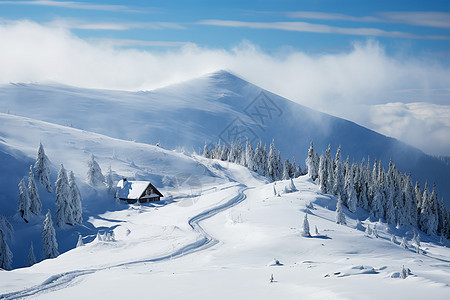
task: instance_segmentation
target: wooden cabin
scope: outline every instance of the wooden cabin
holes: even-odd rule
[[[151,182],[147,181],[129,181],[125,178],[124,178],[118,182],[117,187],[116,198],[125,201],[129,203],[135,203],[139,200],[140,203],[155,201],[160,201],[161,197],[164,197],[163,194],[156,189]]]

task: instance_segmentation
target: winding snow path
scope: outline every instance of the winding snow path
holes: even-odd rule
[[[189,219],[188,222],[192,229],[199,233],[203,238],[186,245],[175,251],[166,255],[154,258],[134,261],[111,265],[100,268],[81,270],[76,270],[55,275],[52,276],[40,284],[35,286],[18,291],[9,293],[1,294],[0,299],[21,299],[37,295],[43,293],[47,293],[58,290],[63,289],[68,286],[75,284],[74,280],[87,275],[104,270],[114,268],[139,264],[157,262],[163,261],[184,256],[193,253],[205,250],[219,243],[219,241],[209,234],[201,227],[200,222],[207,219],[244,201],[248,197],[243,193],[249,188],[242,184],[238,184],[239,187],[238,194],[225,203],[206,210]]]

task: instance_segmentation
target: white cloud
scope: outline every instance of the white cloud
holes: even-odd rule
[[[187,28],[177,23],[167,22],[91,22],[80,19],[68,18],[58,18],[46,24],[47,25],[54,27],[70,29],[97,30],[123,31],[127,30],[136,29],[148,29],[152,30],[171,29],[185,29]]]
[[[97,4],[82,2],[63,1],[43,0],[37,0],[35,1],[1,1],[0,5],[27,5],[42,6],[55,7],[85,10],[112,11],[133,11],[129,7],[122,5],[113,5]]]
[[[372,106],[369,113],[370,122],[375,130],[389,136],[397,137],[407,143],[415,145],[419,148],[424,150],[425,152],[438,155],[444,153],[449,154],[450,144],[450,105],[439,105],[420,102],[418,103],[400,103],[390,103]]]
[[[286,12],[285,15],[291,18],[307,19],[322,20],[336,20],[358,22],[371,22],[394,23],[398,23],[418,26],[450,29],[450,13],[446,12],[426,11],[408,11],[382,12],[378,13],[373,16],[368,16],[358,17],[342,14],[321,12],[303,11],[293,11],[291,12]]]
[[[353,45],[353,49],[342,53],[313,55],[294,50],[271,54],[266,53],[251,43],[245,42],[230,50],[203,48],[190,43],[157,51],[116,48],[118,41],[81,39],[66,29],[52,26],[44,26],[28,21],[0,23],[0,83],[19,82],[46,82],[50,81],[89,88],[136,90],[147,90],[195,77],[221,69],[229,69],[251,82],[304,105],[355,121],[368,127],[407,141],[429,152],[450,155],[450,146],[443,137],[448,137],[448,123],[442,122],[432,123],[438,111],[441,115],[438,120],[450,119],[449,105],[450,67],[441,65],[429,58],[423,59],[388,55],[378,43],[370,41]],[[408,105],[399,111],[398,106],[382,106],[389,102],[413,102],[425,102],[420,106]],[[442,106],[432,106],[433,102]],[[424,145],[423,140],[427,140],[428,145]]]
[[[369,28],[361,27],[357,28],[349,27],[340,27],[321,24],[316,24],[304,22],[252,22],[228,20],[205,20],[197,22],[199,24],[204,25],[241,28],[264,29],[271,29],[289,31],[336,34],[360,36],[375,36],[397,38],[431,39],[450,39],[450,36],[442,35],[416,35],[408,32],[392,31],[388,31],[376,28]]]

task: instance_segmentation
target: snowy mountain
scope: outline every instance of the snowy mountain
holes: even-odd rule
[[[407,226],[396,228],[369,217],[369,213],[359,208],[353,213],[342,207],[346,224],[336,224],[337,197],[320,193],[319,187],[306,176],[293,179],[294,190],[289,180],[273,183],[242,166],[170,149],[178,145],[197,149],[202,147],[205,140],[227,142],[229,124],[238,124],[235,129],[246,128],[246,136],[260,138],[269,144],[273,135],[284,156],[294,154],[301,164],[306,157],[310,139],[314,138],[316,150],[324,149],[330,140],[334,146],[341,142],[344,151],[356,159],[369,155],[380,157],[390,149],[411,149],[405,145],[349,122],[316,112],[260,89],[226,72],[219,72],[191,81],[150,92],[138,93],[84,90],[70,87],[30,85],[11,85],[1,88],[1,108],[10,113],[0,113],[0,211],[14,227],[13,239],[6,239],[14,255],[12,271],[0,271],[0,298],[11,299],[35,298],[44,299],[106,298],[117,299],[126,297],[168,299],[179,297],[187,299],[213,297],[219,299],[240,298],[297,299],[299,295],[312,299],[398,298],[398,289],[407,298],[444,299],[450,290],[450,254],[447,241],[420,232],[420,246],[414,241],[415,229]],[[26,222],[16,216],[20,181],[28,178],[29,166],[35,163],[39,143],[43,144],[50,163],[50,177],[53,187],[61,162],[68,171],[73,171],[82,197],[83,219],[82,225],[55,227],[60,256],[43,260],[41,235],[45,213],[55,214],[55,192],[49,193],[41,183],[37,184],[43,207],[42,213]],[[165,196],[163,201],[139,205],[117,203],[106,187],[92,187],[86,180],[92,154],[104,173],[110,165],[116,182],[124,176],[131,179],[151,181]],[[264,123],[253,114],[255,107],[249,106],[256,97],[258,112],[273,113],[272,118],[263,117]],[[38,263],[25,269],[31,241]],[[303,232],[306,212],[310,229],[310,237]],[[428,156],[413,148],[412,154],[427,160]],[[85,245],[76,248],[80,236]],[[416,164],[417,171],[429,165]],[[163,147],[152,145],[160,140]]]
[[[439,195],[444,196],[450,208],[450,186],[446,183],[450,177],[450,166],[443,161],[425,154],[419,150],[392,138],[387,137],[348,121],[315,111],[269,92],[225,71],[221,71],[198,78],[152,91],[135,92],[92,90],[56,85],[12,84],[0,87],[0,111],[102,134],[115,138],[153,144],[160,142],[168,150],[182,145],[189,151],[202,149],[205,142],[210,143],[220,140],[224,143],[230,143],[232,139],[247,138],[254,142],[260,138],[268,145],[274,137],[284,159],[294,156],[304,169],[304,160],[310,141],[313,140],[320,155],[330,143],[333,153],[341,144],[343,157],[348,156],[358,162],[363,158],[380,159],[386,168],[391,157],[402,172],[412,172],[413,180],[418,180],[423,188],[426,179],[436,184]]]

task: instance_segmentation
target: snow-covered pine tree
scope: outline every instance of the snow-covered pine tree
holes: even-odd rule
[[[113,194],[115,192],[115,188],[114,183],[112,177],[113,176],[112,174],[111,165],[109,165],[105,178],[105,184],[110,194]]]
[[[355,190],[355,185],[353,181],[353,171],[351,167],[348,172],[350,173],[348,177],[348,182],[347,187],[345,192],[347,200],[347,205],[348,209],[352,212],[356,212],[358,202],[356,188]]]
[[[261,139],[260,139],[255,149],[253,159],[254,166],[253,171],[254,171],[263,176],[265,175],[265,165],[267,165],[267,161],[264,152]]]
[[[287,180],[291,178],[290,173],[291,173],[290,168],[291,170],[291,165],[288,159],[286,159],[283,165],[283,173],[282,178],[283,180]]]
[[[414,235],[413,240],[416,246],[416,247],[418,251],[421,245],[420,240],[420,234],[418,232],[414,231]]]
[[[421,211],[422,201],[422,193],[421,191],[419,182],[416,181],[415,187],[414,188],[417,204],[417,209],[418,215],[419,215]]]
[[[296,178],[300,176],[301,176],[301,170],[300,165],[297,165],[296,163],[295,156],[293,156],[293,158],[291,170],[290,177],[292,178]]]
[[[413,226],[417,226],[417,218],[418,220],[417,211],[417,203],[416,196],[413,185],[412,184],[411,178],[411,174],[409,174],[406,179],[405,182],[404,192],[405,210],[406,224],[412,225]]]
[[[292,178],[291,177],[290,182],[289,188],[291,192],[297,191],[297,189],[294,183]]]
[[[71,193],[67,176],[66,171],[63,166],[63,164],[61,164],[58,174],[57,180],[55,184],[56,196],[56,211],[55,216],[56,220],[56,224],[59,228],[67,224],[73,225],[74,223],[73,214],[73,210],[71,198]]]
[[[403,264],[402,269],[400,273],[400,278],[405,279],[406,279],[407,275],[408,277],[408,272],[405,268]]]
[[[227,161],[234,163],[236,162],[237,156],[237,148],[235,142],[236,141],[231,141],[231,144],[230,149],[228,153]]]
[[[18,213],[19,217],[23,219],[27,224],[30,216],[30,202],[28,190],[26,185],[24,179],[22,179],[19,184],[19,196],[18,209]]]
[[[250,170],[255,171],[254,156],[254,154],[252,146],[249,140],[247,139],[246,143],[245,152],[245,162],[244,166],[248,167]]]
[[[428,186],[427,181],[425,184],[421,202],[422,203],[420,211],[419,220],[420,229],[428,234],[432,234],[432,214],[429,197],[431,196],[428,193]]]
[[[78,248],[79,247],[84,246],[84,244],[81,234],[79,234],[79,235],[76,247]]]
[[[205,143],[203,150],[202,156],[206,158],[211,158],[211,153],[208,147],[207,146],[206,140]]]
[[[96,161],[93,154],[92,153],[88,162],[87,181],[88,184],[94,187],[101,186],[104,184],[105,180],[104,175],[103,177],[102,171],[99,165]]]
[[[429,232],[436,233],[437,233],[438,225],[439,221],[438,216],[438,198],[436,190],[436,186],[434,183],[431,195],[428,198],[429,205],[431,212],[431,214],[429,222]]]
[[[41,203],[38,191],[35,180],[34,179],[34,174],[32,168],[32,166],[30,166],[29,178],[28,183],[28,191],[30,202],[30,212],[35,215],[39,215],[41,213],[42,209],[42,203]]]
[[[370,213],[374,218],[378,218],[383,215],[382,214],[383,211],[381,202],[382,196],[382,195],[378,187],[375,187],[374,192],[375,194],[371,202]]]
[[[373,232],[372,228],[370,224],[368,224],[366,229],[365,232],[366,235],[370,236],[374,233]]]
[[[34,251],[33,242],[31,241],[28,255],[27,266],[31,266],[35,264],[37,261],[36,257],[35,256]]]
[[[309,177],[314,181],[318,178],[319,174],[319,158],[318,154],[314,151],[313,141],[311,141],[310,146],[308,152],[308,156],[305,162],[308,172]]]
[[[405,235],[402,239],[400,246],[406,249],[408,249],[408,242],[406,238],[406,237]]]
[[[309,223],[307,215],[307,213],[305,213],[303,224],[303,235],[306,237],[311,237]]]
[[[227,161],[229,155],[230,149],[225,143],[222,148],[222,152],[220,156],[220,160],[225,161]]]
[[[4,235],[7,240],[11,240],[13,237],[14,229],[12,225],[10,223],[5,216],[1,215],[0,216],[0,230],[2,230]]]
[[[50,178],[50,162],[48,158],[45,153],[44,149],[41,143],[39,145],[37,157],[34,167],[37,177],[41,183],[41,185],[42,183],[49,193],[52,192],[52,188]]]
[[[333,188],[333,194],[342,197],[345,204],[346,200],[346,193],[344,193],[344,183],[345,185],[344,176],[344,170],[343,165],[341,159],[341,146],[339,146],[336,153],[334,162],[334,166],[333,181],[334,181]]]
[[[270,148],[268,156],[267,166],[268,172],[269,177],[274,181],[281,180],[278,176],[278,171],[279,173],[278,166],[278,162],[277,151],[274,144],[274,140],[273,139],[270,145]]]
[[[71,202],[70,205],[72,209],[72,216],[73,224],[81,224],[82,222],[82,212],[81,195],[78,188],[75,180],[74,173],[70,170],[68,180],[70,197],[69,198]]]
[[[325,158],[327,170],[328,177],[327,178],[328,182],[327,184],[328,188],[328,192],[326,193],[333,193],[334,181],[334,161],[331,155],[331,147],[329,144],[328,147],[325,153]]]
[[[56,235],[51,216],[50,210],[48,210],[45,219],[43,223],[43,230],[41,235],[43,244],[42,249],[42,251],[44,259],[53,258],[58,256],[59,255],[58,248],[58,244],[56,239]]]
[[[337,224],[346,225],[346,220],[344,212],[343,214],[342,205],[342,201],[341,197],[338,197],[338,199],[336,209],[336,222]]]
[[[318,182],[320,189],[322,193],[327,193],[328,191],[328,176],[326,164],[326,160],[324,155],[322,154],[320,157],[319,162],[320,160],[318,171]]]
[[[0,269],[8,270],[11,269],[12,261],[13,257],[13,253],[11,252],[6,240],[7,240],[5,233],[0,229]]]
[[[393,234],[392,234],[390,239],[392,243],[397,244],[397,240],[395,235]]]

